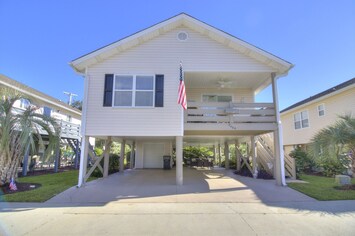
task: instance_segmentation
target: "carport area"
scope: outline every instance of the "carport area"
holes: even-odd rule
[[[296,191],[287,187],[277,186],[274,180],[264,180],[238,176],[233,173],[232,170],[226,170],[222,168],[190,168],[186,167],[183,169],[184,175],[184,185],[180,186],[176,185],[176,181],[175,170],[149,169],[141,169],[127,170],[123,173],[117,173],[104,178],[86,183],[82,188],[73,187],[56,196],[48,201],[48,203],[77,203],[84,204],[99,203],[103,204],[111,202],[136,203],[225,203],[262,202],[266,203],[279,202],[296,202],[315,201],[315,200]]]

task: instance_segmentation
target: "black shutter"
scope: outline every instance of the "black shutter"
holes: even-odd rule
[[[114,75],[112,74],[105,74],[105,80],[104,91],[104,95],[103,106],[106,107],[111,107],[112,105],[113,87],[113,83]]]
[[[155,107],[163,107],[164,105],[164,75],[156,75],[155,78]]]

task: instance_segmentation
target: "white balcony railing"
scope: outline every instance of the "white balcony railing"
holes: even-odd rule
[[[185,129],[194,129],[194,125],[199,126],[203,129],[203,127],[214,126],[225,127],[225,129],[238,129],[238,126],[244,129],[254,124],[258,127],[264,126],[266,130],[273,128],[276,121],[274,105],[273,103],[244,103],[222,102],[214,102],[210,103],[200,102],[188,102],[188,108],[185,113]]]

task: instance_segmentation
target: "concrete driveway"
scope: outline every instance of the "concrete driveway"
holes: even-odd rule
[[[278,202],[295,202],[316,201],[307,196],[287,187],[280,187],[276,185],[274,180],[264,180],[248,178],[235,175],[231,170],[219,169],[204,169],[184,168],[184,186],[176,186],[175,181],[175,170],[146,169],[140,170],[127,170],[123,173],[114,174],[105,179],[100,179],[87,183],[84,187],[80,188],[73,187],[49,200],[48,203],[79,203],[83,204],[88,203],[129,202],[136,202],[143,203],[150,202],[155,203],[183,202],[190,203],[199,202],[203,203],[226,202],[263,202],[267,203]]]
[[[151,170],[139,170],[127,171],[123,174],[114,174],[105,179],[100,179],[89,183],[83,188],[72,188],[44,203],[12,203],[0,202],[0,235],[204,235],[320,235],[324,236],[343,235],[355,236],[355,201],[317,201],[286,187],[277,187],[274,181],[256,180],[234,175],[231,171],[217,170],[204,170],[184,169],[184,186],[176,187],[175,182],[175,171]]]

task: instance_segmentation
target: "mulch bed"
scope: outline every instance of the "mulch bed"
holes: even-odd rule
[[[36,189],[42,186],[40,185],[42,184],[32,183],[17,183],[16,181],[17,191],[11,191],[9,188],[9,184],[6,184],[0,187],[0,195],[12,194],[14,193],[28,191]]]
[[[352,185],[347,185],[333,187],[337,190],[355,190],[355,184],[350,184]]]

